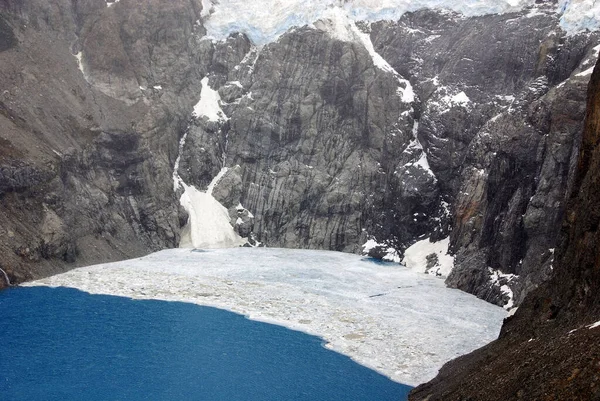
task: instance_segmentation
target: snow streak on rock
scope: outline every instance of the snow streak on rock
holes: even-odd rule
[[[221,99],[218,91],[212,89],[208,84],[208,77],[204,77],[201,82],[202,84],[201,97],[198,103],[194,107],[193,116],[199,118],[205,117],[210,121],[216,122],[228,120],[220,105],[221,103]]]
[[[183,229],[179,247],[184,248],[227,248],[241,245],[245,242],[236,232],[230,223],[230,218],[227,209],[216,200],[212,195],[213,190],[220,180],[228,171],[227,167],[223,167],[219,173],[212,181],[205,192],[198,190],[195,186],[186,184],[178,173],[181,155],[185,145],[188,133],[180,139],[179,154],[176,160],[173,173],[174,191],[184,189],[179,201],[189,215],[187,223]],[[220,107],[220,97],[217,91],[210,88],[207,76],[202,81],[202,88],[200,101],[194,108],[193,116],[197,118],[205,118],[209,121],[218,122],[223,122],[228,119]]]
[[[85,76],[84,67],[83,69],[82,59],[83,55],[81,51],[74,55],[77,60],[79,70],[81,71],[84,76]]]
[[[3,276],[6,281],[6,282],[8,286],[12,286],[12,284],[6,272],[1,268],[0,269],[0,274],[1,272]]]
[[[508,310],[512,309],[514,305],[514,295],[512,290],[508,284],[510,281],[517,277],[516,275],[512,274],[505,274],[499,271],[489,268],[490,276],[490,281],[492,286],[496,286],[500,287],[500,291],[508,298],[507,302],[504,306],[505,309]]]
[[[436,181],[438,181],[430,167],[425,150],[418,138],[418,132],[419,122],[415,120],[413,127],[412,133],[413,135],[413,139],[407,147],[406,151],[411,152],[416,150],[419,155],[419,159],[414,162],[409,162],[402,167],[408,167],[412,166],[419,167],[432,177]]]
[[[395,69],[380,55],[375,50],[369,35],[363,32],[356,26],[355,21],[350,18],[344,9],[337,7],[333,7],[326,10],[323,14],[323,18],[314,23],[315,28],[328,32],[334,38],[348,42],[357,42],[362,44],[368,52],[375,66],[382,70],[393,74],[398,80],[400,85],[399,94],[403,102],[408,103],[414,102],[415,96],[412,86],[409,81],[401,77]]]

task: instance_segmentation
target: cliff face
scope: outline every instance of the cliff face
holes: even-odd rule
[[[432,169],[439,178],[442,195],[452,206],[451,250],[456,253],[455,268],[446,282],[451,286],[473,293],[492,302],[519,304],[525,294],[548,276],[568,190],[571,184],[585,107],[585,89],[589,76],[580,72],[592,66],[598,53],[589,46],[596,40],[588,36],[565,37],[550,14],[523,19],[514,14],[465,19],[425,11],[408,15],[395,24],[381,23],[374,28],[377,47],[396,69],[413,75],[421,97],[419,135],[425,145]],[[469,103],[444,104],[443,100],[461,91],[469,97]]]
[[[198,28],[194,26],[201,7],[193,1],[123,1],[108,7],[105,1],[17,1],[0,1],[0,88],[0,238],[1,266],[13,283],[63,270],[67,267],[135,256],[178,244],[180,211],[170,183],[179,134],[197,97],[201,69],[195,61],[196,53],[191,51]]]
[[[400,253],[422,237],[438,240],[450,235],[450,251],[456,255],[455,268],[446,283],[500,305],[518,305],[526,293],[548,277],[568,191],[572,181],[585,107],[585,94],[589,69],[598,56],[596,35],[567,36],[559,27],[555,13],[517,13],[467,18],[453,13],[425,10],[407,14],[396,22],[379,22],[366,27],[347,20],[320,21],[314,28],[299,28],[259,50],[230,37],[228,54],[238,54],[210,74],[209,85],[219,92],[228,121],[217,125],[197,119],[190,127],[179,175],[203,189],[224,165],[231,169],[216,191],[234,219],[239,203],[254,216],[253,224],[242,229],[269,246],[320,248],[357,252],[369,237],[384,245],[375,253],[385,254],[390,247]],[[379,54],[388,66],[378,65]],[[343,25],[343,33],[331,28]],[[229,63],[236,57],[240,64]]]
[[[455,268],[446,283],[500,305],[517,305],[526,294],[548,277],[567,194],[572,182],[584,111],[589,68],[598,55],[596,34],[567,35],[562,31],[552,2],[540,3],[536,11],[468,18],[455,13],[424,10],[406,14],[397,22],[356,23],[334,9],[327,18],[285,33],[276,41],[258,48],[243,34],[233,34],[224,41],[208,40],[203,23],[210,16],[200,1],[122,0],[112,3],[101,0],[0,1],[0,142],[0,250],[6,256],[0,266],[14,283],[79,265],[134,256],[178,244],[187,217],[173,188],[173,170],[178,159],[178,177],[203,191],[225,166],[229,169],[211,193],[229,210],[232,224],[241,235],[270,246],[317,248],[358,252],[369,238],[382,245],[372,253],[398,257],[418,239],[440,240],[450,236],[450,252],[456,255]],[[222,116],[207,119],[205,109],[192,113],[204,90],[216,91]]]
[[[589,84],[587,110],[582,142],[578,156],[577,171],[567,209],[553,268],[552,278],[528,295],[514,316],[506,320],[499,339],[478,351],[448,363],[434,380],[415,389],[410,400],[462,400],[471,399],[500,400],[533,399],[564,400],[600,400],[599,370],[600,360],[600,329],[593,324],[600,320],[600,256],[597,244],[600,239],[598,228],[600,197],[600,70],[597,64]]]

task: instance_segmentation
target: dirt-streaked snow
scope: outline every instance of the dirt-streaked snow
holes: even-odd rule
[[[325,338],[329,347],[400,382],[414,385],[431,379],[445,362],[494,340],[506,315],[504,310],[460,291],[446,288],[442,280],[415,272],[397,264],[378,264],[361,256],[334,252],[257,248],[236,248],[201,251],[186,249],[165,250],[139,259],[82,268],[27,284],[71,287],[92,293],[188,302],[231,310],[246,315],[252,319],[270,322]]]
[[[402,263],[409,268],[417,272],[424,273],[446,277],[450,274],[454,266],[454,257],[448,254],[448,251],[450,238],[448,237],[437,242],[431,242],[429,238],[418,241],[414,244],[405,250]],[[427,271],[427,256],[434,254],[437,256],[437,264]]]

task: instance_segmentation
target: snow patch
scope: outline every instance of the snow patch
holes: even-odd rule
[[[189,214],[188,221],[182,231],[181,240],[179,246],[181,248],[199,248],[203,249],[222,248],[229,248],[243,245],[245,242],[237,233],[231,225],[229,214],[226,208],[217,201],[212,195],[212,191],[219,181],[227,171],[227,168],[223,168],[220,172],[211,182],[206,192],[202,192],[193,186],[189,186],[183,183],[184,191],[180,198],[180,203]]]
[[[471,102],[467,95],[463,92],[462,91],[457,94],[451,97],[450,96],[449,102],[456,105],[460,105],[465,106]]]
[[[209,185],[206,192],[202,192],[192,185],[187,185],[178,173],[181,157],[187,138],[187,131],[181,139],[179,145],[179,153],[174,166],[173,176],[174,192],[183,189],[180,199],[180,203],[188,214],[188,220],[182,231],[179,248],[226,248],[239,246],[244,244],[245,240],[240,237],[231,225],[228,210],[212,196],[214,188],[229,169],[224,167]]]
[[[186,186],[185,190],[180,199],[181,204],[189,214],[188,222],[182,231],[181,240],[179,246],[181,248],[199,248],[203,249],[222,248],[229,248],[243,245],[246,242],[238,235],[230,224],[229,215],[227,209],[216,200],[211,194],[200,191],[192,186]]]
[[[600,327],[600,321],[596,322],[592,324],[587,326],[589,330],[590,329],[593,329],[599,327]]]
[[[211,0],[202,0],[202,8],[200,16],[203,19],[210,16],[210,14],[214,11],[214,7]]]
[[[83,54],[81,51],[74,55],[75,59],[76,58],[79,70],[80,70],[85,78],[86,75],[84,70],[83,61]]]
[[[417,242],[405,250],[402,262],[405,266],[419,273],[425,273],[436,276],[447,277],[454,267],[454,256],[448,255],[448,251],[450,240],[449,236],[444,239],[433,243],[429,238]],[[428,269],[428,262],[430,266]],[[428,256],[430,261],[428,261]]]
[[[415,119],[413,126],[412,132],[413,136],[413,140],[410,142],[405,151],[411,151],[416,150],[421,153],[418,160],[416,161],[406,163],[403,167],[406,168],[413,166],[418,167],[425,171],[429,175],[437,182],[437,178],[431,169],[427,159],[427,155],[423,147],[418,138],[418,132],[419,122]]]
[[[240,203],[236,206],[236,210],[238,213],[242,212],[247,211],[249,219],[250,218],[254,218],[254,215]]]
[[[592,67],[584,71],[577,74],[576,75],[577,77],[581,77],[588,76],[592,74],[595,67],[595,66]]]
[[[212,89],[208,84],[209,80],[208,77],[204,77],[201,82],[202,86],[199,102],[194,107],[193,116],[197,118],[205,117],[210,121],[216,122],[229,120],[228,118],[222,110],[220,105],[222,102],[218,91]]]
[[[508,302],[504,305],[504,309],[509,310],[513,309],[514,303],[514,295],[512,290],[507,284],[518,276],[511,274],[506,274],[488,267],[490,274],[490,281],[493,286],[499,286],[502,293],[508,297]]]
[[[110,2],[108,2],[106,3],[107,7],[110,7],[119,2],[121,0],[114,0]]]
[[[396,263],[400,263],[400,257],[397,250],[382,243],[378,243],[374,238],[370,238],[362,247],[363,249],[362,254],[366,256],[369,255],[369,252],[374,249],[379,247],[384,248],[386,253],[382,258],[382,260]]]
[[[237,86],[239,88],[243,89],[243,88],[242,84],[238,81],[229,81],[224,85],[227,86]]]
[[[431,102],[434,106],[440,110],[442,114],[449,112],[451,108],[459,106],[467,109],[471,101],[465,93],[462,91],[453,95],[447,94],[439,99],[438,101],[433,101]],[[441,89],[447,89],[446,87]]]

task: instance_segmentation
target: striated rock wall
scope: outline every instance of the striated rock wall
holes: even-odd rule
[[[425,10],[407,14],[396,22],[381,22],[366,26],[346,21],[324,22],[292,31],[261,49],[254,48],[244,36],[234,36],[215,47],[209,85],[220,93],[227,122],[215,123],[198,119],[191,125],[179,174],[199,187],[205,187],[224,165],[231,168],[225,180],[216,187],[234,222],[239,203],[255,216],[249,229],[259,241],[271,246],[321,248],[357,252],[368,237],[385,245],[373,254],[385,255],[389,246],[399,254],[417,240],[427,236],[437,241],[451,234],[450,250],[456,257],[456,266],[446,283],[508,308],[519,304],[526,293],[548,278],[559,227],[573,174],[585,107],[585,93],[591,67],[598,56],[597,34],[565,35],[551,6],[539,11],[466,18],[454,13]],[[414,94],[409,101],[403,101],[407,80]],[[330,27],[337,24],[345,27],[341,33]],[[369,34],[366,42],[357,32]]]
[[[182,215],[172,188],[172,166],[177,153],[178,137],[187,124],[191,107],[197,101],[200,78],[205,73],[195,50],[203,28],[196,24],[201,7],[199,2],[193,1],[123,0],[108,7],[105,1],[35,0],[19,1],[5,0],[0,3],[0,144],[0,252],[3,256],[0,265],[13,283],[61,271],[68,267],[136,256],[178,244]]]
[[[418,135],[425,147],[432,170],[439,179],[442,196],[449,204],[452,213],[451,252],[455,254],[455,269],[446,281],[448,285],[470,292],[488,301],[508,306],[518,305],[529,291],[548,277],[566,200],[572,181],[585,107],[585,93],[591,67],[598,57],[598,38],[594,35],[565,36],[552,13],[516,13],[469,18],[426,10],[406,15],[396,23],[383,22],[374,25],[372,34],[377,49],[399,71],[408,74],[421,100]]]

